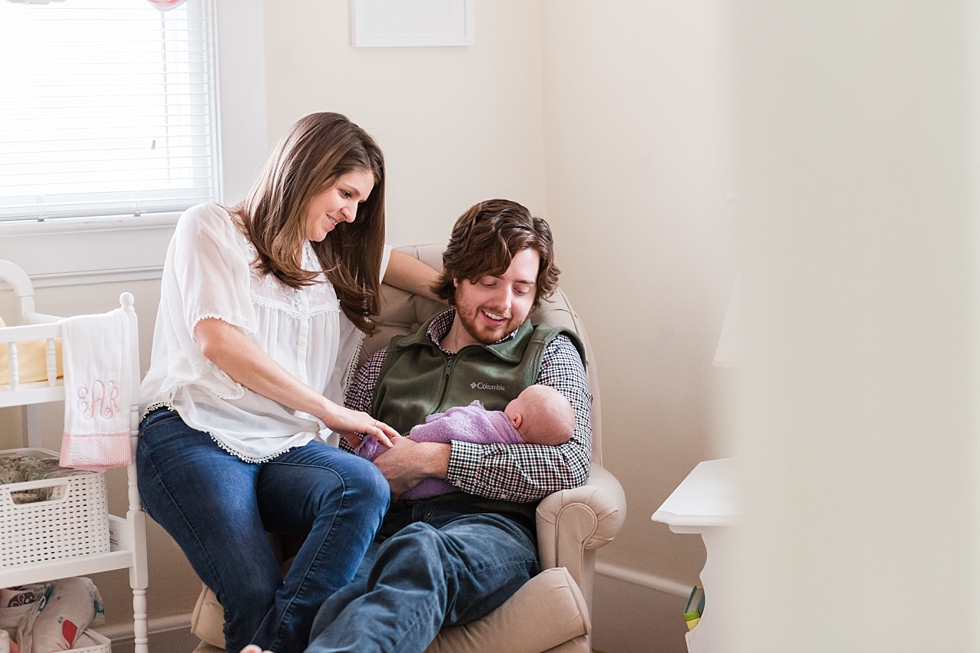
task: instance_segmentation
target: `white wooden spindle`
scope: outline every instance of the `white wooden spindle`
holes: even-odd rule
[[[57,376],[56,350],[55,345],[54,338],[47,338],[45,346],[46,354],[47,382],[49,386],[52,387],[56,386]]]
[[[12,342],[8,344],[8,366],[9,382],[11,391],[14,391],[18,389],[19,381],[19,364],[16,343]]]
[[[148,631],[146,589],[133,589],[134,596],[133,600],[134,614],[134,653],[148,653]]]

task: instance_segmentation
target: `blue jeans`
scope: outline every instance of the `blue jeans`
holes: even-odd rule
[[[529,530],[515,521],[494,513],[475,512],[467,506],[448,504],[420,504],[388,515],[374,544],[370,547],[354,580],[325,601],[314,621],[308,653],[422,653],[443,626],[466,624],[481,618],[503,603],[539,570],[534,537]]]
[[[352,579],[383,518],[389,502],[390,490],[384,477],[372,463],[316,441],[284,453],[273,460],[259,464],[246,463],[219,448],[208,434],[188,427],[176,412],[163,409],[150,413],[141,423],[137,457],[139,491],[146,511],[177,541],[197,574],[214,591],[225,610],[226,648],[235,653],[251,642],[278,653],[297,653],[305,648],[315,614],[325,599]],[[309,534],[284,579],[265,531],[283,534]]]

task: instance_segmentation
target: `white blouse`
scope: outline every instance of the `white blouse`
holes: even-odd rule
[[[263,462],[314,439],[325,425],[313,416],[289,408],[240,385],[203,356],[193,337],[195,325],[204,318],[218,318],[239,328],[290,373],[337,404],[343,403],[343,389],[351,376],[362,334],[343,314],[333,286],[321,275],[320,282],[300,289],[290,288],[271,275],[260,275],[251,265],[257,254],[224,208],[211,202],[190,208],[180,218],[168,250],[161,285],[161,298],[154,331],[150,368],[141,385],[141,419],[153,408],[165,406],[176,411],[188,426],[208,433],[224,449],[247,462]],[[303,246],[303,269],[314,270],[321,268],[309,241]],[[391,252],[386,246],[382,262],[382,277]]]

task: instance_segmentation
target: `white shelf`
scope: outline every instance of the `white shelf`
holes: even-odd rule
[[[0,408],[60,401],[64,399],[64,389],[61,385],[52,387],[42,382],[37,382],[26,384],[22,384],[18,387],[17,394],[11,393],[8,385],[0,386]]]
[[[127,568],[133,565],[134,555],[132,550],[119,550],[106,553],[78,556],[43,562],[2,568],[0,572],[0,587],[9,587],[55,580],[69,577],[86,575]]]
[[[668,524],[673,532],[699,532],[703,527],[714,526],[726,526],[734,524],[738,516],[737,500],[735,491],[736,471],[730,459],[719,459],[700,462],[652,516],[652,520]]]
[[[135,463],[127,466],[128,508],[125,518],[109,514],[110,548],[108,552],[67,557],[0,568],[0,587],[9,587],[128,568],[130,584],[133,592],[134,641],[136,653],[148,653],[146,590],[148,583],[145,526],[146,516],[141,507],[138,490]],[[21,303],[21,319],[26,323],[36,320],[38,324],[0,328],[0,343],[20,342],[22,338],[53,340],[61,337],[61,326],[56,319],[34,313],[33,286],[27,274],[13,263],[0,259],[0,279],[10,284]],[[31,411],[35,404],[63,400],[65,396],[64,384],[52,385],[46,382],[17,385],[15,390],[9,385],[0,386],[0,407],[23,406],[28,410],[26,441],[36,445],[40,443],[39,420],[31,418]],[[139,357],[137,321],[131,293],[120,295],[120,304],[127,315],[128,349],[125,354],[132,366],[133,378],[139,379]],[[131,444],[135,455],[138,432],[139,387],[137,383],[129,397],[119,398],[129,407]],[[48,378],[52,377],[53,362],[48,362]],[[17,363],[11,363],[13,372]]]

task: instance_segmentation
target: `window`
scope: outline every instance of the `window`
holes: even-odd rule
[[[143,0],[70,0],[52,5],[26,5],[0,1],[0,221],[70,217],[138,215],[179,212],[193,204],[217,198],[219,183],[209,1],[195,0],[163,13]]]

